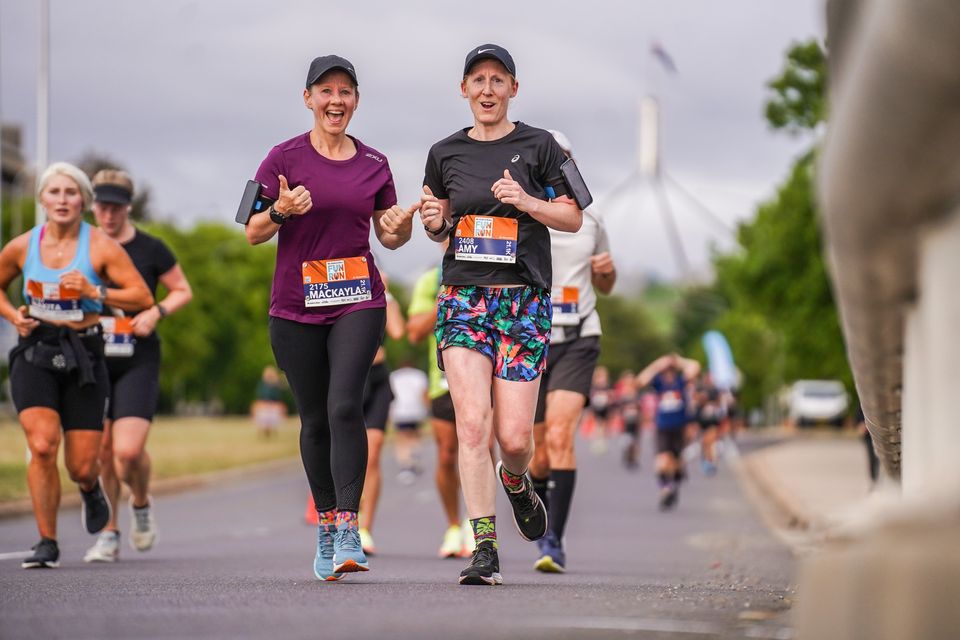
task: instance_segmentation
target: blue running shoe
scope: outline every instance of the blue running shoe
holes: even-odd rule
[[[318,533],[317,550],[314,565],[314,573],[318,580],[331,581],[335,581],[339,580],[343,577],[343,573],[335,572],[333,564],[334,556],[334,538],[337,528],[333,525],[318,525]]]
[[[711,477],[717,474],[717,467],[716,463],[706,459],[701,459],[701,465],[702,471],[706,477]]]
[[[565,573],[565,553],[562,547],[562,543],[553,531],[548,531],[544,537],[537,541],[541,554],[540,559],[535,563],[534,568],[538,571],[546,573]]]
[[[345,521],[337,527],[334,543],[333,566],[333,572],[345,573],[369,571],[369,565],[362,548],[360,536],[358,528],[349,526]]]

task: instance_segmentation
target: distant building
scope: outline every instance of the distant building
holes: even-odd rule
[[[1,124],[0,129],[0,175],[4,190],[12,187],[17,179],[21,180],[28,175],[25,170],[27,166],[22,154],[22,129],[17,125]]]

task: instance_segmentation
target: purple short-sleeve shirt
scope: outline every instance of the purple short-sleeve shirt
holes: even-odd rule
[[[277,255],[269,315],[283,319],[312,324],[331,324],[344,315],[356,310],[386,307],[384,287],[370,250],[369,237],[372,212],[392,207],[397,201],[393,178],[385,156],[352,137],[358,151],[353,158],[341,161],[325,158],[313,148],[308,132],[275,146],[261,164],[255,178],[262,184],[264,195],[276,199],[279,191],[279,175],[284,175],[291,190],[302,184],[310,192],[313,206],[307,214],[292,217],[279,229]],[[302,266],[306,261],[339,259],[365,257],[369,268],[371,300],[330,306],[306,307]]]

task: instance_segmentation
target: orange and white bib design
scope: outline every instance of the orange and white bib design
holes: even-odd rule
[[[83,321],[84,313],[81,307],[81,296],[79,291],[66,288],[57,283],[51,283],[28,280],[27,287],[29,315],[37,320],[56,321]]]
[[[104,354],[109,357],[131,357],[134,353],[136,340],[134,336],[131,317],[100,316],[100,324],[103,330],[104,346]]]
[[[489,216],[465,215],[460,220],[457,226],[455,236],[455,256],[457,260],[469,261],[515,263],[518,245],[518,219]]]
[[[366,257],[350,257],[336,259],[307,261],[302,264],[304,303],[305,307],[320,307],[354,303],[371,300],[372,294],[369,266]]]
[[[560,326],[575,326],[580,323],[579,306],[579,289],[576,287],[565,286],[553,290],[551,297],[552,305],[552,324]]]

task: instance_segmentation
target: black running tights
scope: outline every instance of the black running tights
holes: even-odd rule
[[[368,455],[366,430],[362,410],[365,381],[384,332],[385,309],[362,309],[342,316],[333,325],[313,325],[271,317],[269,325],[271,342],[278,365],[285,372],[297,405],[301,421],[300,441],[301,457],[316,507],[320,512],[333,509],[357,511],[363,487]]]

